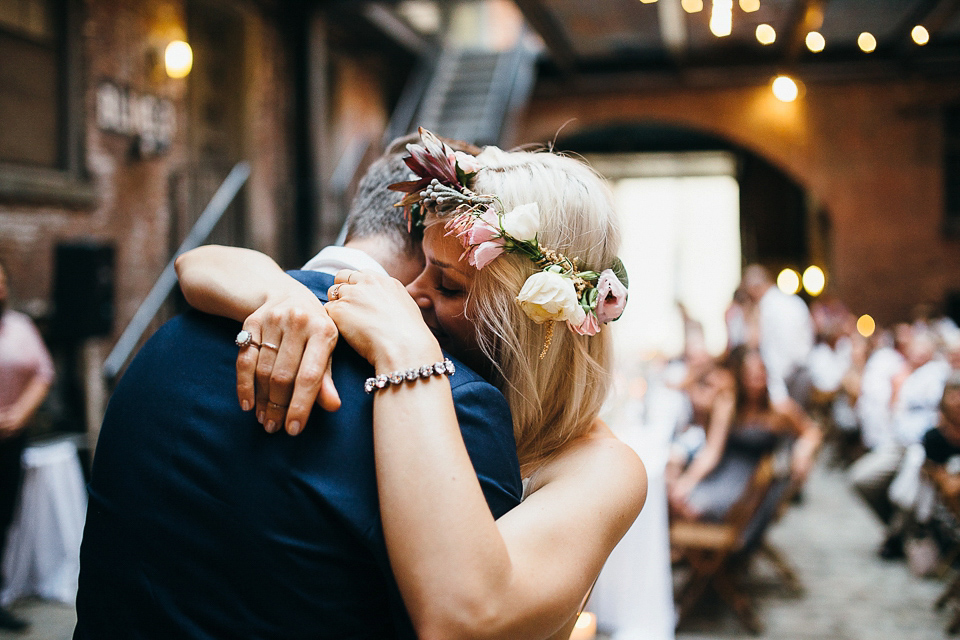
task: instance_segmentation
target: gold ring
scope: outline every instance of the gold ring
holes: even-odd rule
[[[264,341],[260,346],[278,351],[279,347],[276,345],[272,343]]]
[[[340,289],[343,285],[343,283],[336,283],[331,289],[329,295],[329,299],[332,301],[338,300],[340,297]]]

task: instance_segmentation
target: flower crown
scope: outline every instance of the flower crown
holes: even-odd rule
[[[453,216],[446,224],[447,235],[455,235],[464,247],[463,255],[471,266],[481,269],[503,253],[519,253],[528,257],[540,270],[527,278],[516,299],[527,316],[537,323],[549,322],[548,335],[541,359],[548,348],[554,322],[566,322],[571,330],[581,335],[596,335],[601,325],[619,318],[626,304],[628,279],[622,263],[617,257],[611,267],[600,272],[581,269],[580,261],[540,245],[537,238],[540,227],[540,211],[536,202],[521,205],[506,213],[498,197],[474,193],[468,186],[482,167],[473,156],[452,149],[430,131],[419,128],[422,145],[407,144],[409,155],[403,159],[417,179],[390,185],[389,189],[407,194],[397,206],[402,206],[410,230],[421,227],[428,209],[440,216]]]

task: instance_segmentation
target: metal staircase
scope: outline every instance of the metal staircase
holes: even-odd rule
[[[522,40],[511,50],[501,52],[485,50],[460,49],[447,47],[442,50],[410,128],[422,126],[444,136],[474,143],[479,145],[500,144],[509,137],[510,128],[519,110],[528,99],[534,80],[536,52],[527,47]]]

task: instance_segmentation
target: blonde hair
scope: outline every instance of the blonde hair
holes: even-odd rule
[[[547,335],[548,324],[535,324],[514,301],[527,277],[539,270],[531,260],[519,254],[504,254],[479,271],[466,299],[467,314],[476,324],[479,344],[502,378],[500,386],[511,408],[518,454],[521,465],[545,459],[569,441],[589,431],[609,392],[612,343],[608,326],[592,337],[576,335],[563,323],[554,328],[552,342],[543,359],[539,357]],[[544,246],[580,260],[581,267],[601,271],[612,266],[620,244],[619,226],[607,186],[593,170],[578,160],[548,152],[506,152],[491,146],[477,157],[482,166],[471,188],[477,193],[497,196],[507,213],[519,205],[534,202],[539,204],[541,223],[537,241]]]

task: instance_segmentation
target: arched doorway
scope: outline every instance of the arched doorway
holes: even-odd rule
[[[623,258],[631,273],[633,312],[624,324],[632,327],[623,338],[630,343],[629,351],[677,354],[691,338],[691,326],[702,333],[707,349],[716,354],[726,346],[724,314],[738,283],[742,265],[757,262],[765,265],[775,273],[785,266],[800,270],[813,263],[829,271],[829,223],[803,187],[778,167],[753,152],[720,137],[689,128],[652,122],[615,124],[581,130],[558,141],[556,148],[584,155],[611,183],[617,205],[624,217],[625,246]]]

